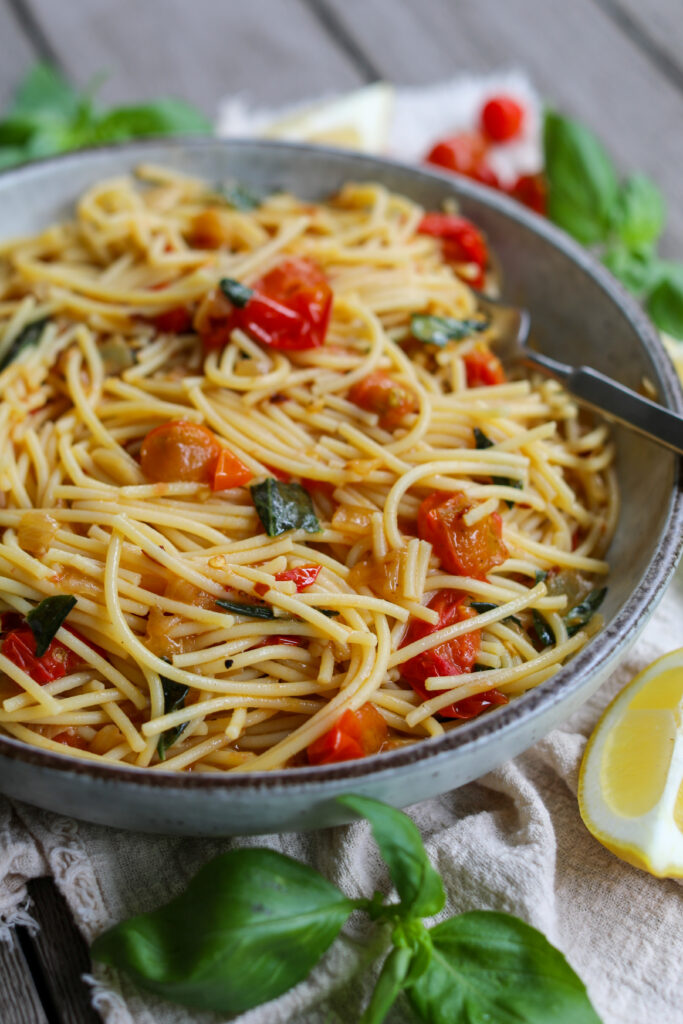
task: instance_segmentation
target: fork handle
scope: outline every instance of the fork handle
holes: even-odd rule
[[[567,390],[581,402],[605,414],[654,441],[683,455],[683,416],[676,413],[652,401],[597,371],[583,366],[575,368],[544,355],[526,350],[524,356],[524,361],[561,381]]]

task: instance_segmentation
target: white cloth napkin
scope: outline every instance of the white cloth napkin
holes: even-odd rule
[[[681,889],[673,881],[657,880],[617,860],[591,837],[580,820],[575,796],[578,768],[588,734],[611,696],[649,661],[683,643],[683,572],[679,571],[646,631],[606,685],[569,720],[520,757],[474,783],[408,810],[421,831],[431,858],[443,876],[448,895],[447,915],[478,908],[513,912],[538,928],[563,951],[586,984],[603,1024],[672,1024],[683,1019]],[[79,822],[0,798],[0,938],[10,941],[14,924],[33,925],[26,893],[26,880],[51,873],[66,899],[83,934],[90,941],[107,926],[171,899],[209,858],[237,846],[268,846],[310,863],[352,896],[390,890],[387,873],[365,824],[306,834],[291,834],[229,840],[181,839],[125,833]],[[373,936],[363,921],[353,920],[308,980],[275,1001],[240,1016],[237,1024],[351,1024],[358,1019],[376,975],[368,948]],[[533,101],[533,91],[521,73],[398,93],[393,150],[407,157],[421,154],[435,134],[467,127],[486,92],[514,88]],[[218,1024],[222,1017],[179,1008],[137,991],[127,980],[95,966],[92,982],[94,1004],[108,1024]],[[537,139],[533,135],[520,146],[518,170],[535,170]],[[416,1019],[402,997],[388,1016],[390,1024],[408,1024]],[[251,123],[251,113],[241,108],[242,128]],[[223,110],[222,129],[230,128]]]

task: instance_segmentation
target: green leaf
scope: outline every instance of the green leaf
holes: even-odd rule
[[[385,961],[376,984],[369,1004],[361,1018],[359,1024],[382,1024],[386,1016],[401,990],[413,957],[413,951],[406,947],[395,947],[391,951]]]
[[[555,643],[555,636],[542,614],[536,609],[532,609],[532,614],[534,629],[542,649]]]
[[[312,501],[307,491],[299,483],[286,483],[273,478],[269,478],[250,487],[255,508],[266,531],[269,536],[277,536],[291,529],[302,529],[309,533],[320,532],[320,524],[314,511]]]
[[[499,605],[487,602],[479,602],[471,601],[470,605],[479,615],[495,609],[499,607]],[[512,622],[521,627],[521,621],[517,616],[511,615],[505,618],[502,622]],[[486,667],[487,666],[482,666],[480,670]]]
[[[570,637],[574,635],[589,622],[595,612],[600,606],[607,592],[607,587],[592,590],[582,602],[574,607],[565,615],[563,620],[567,629],[568,634]]]
[[[544,121],[544,148],[545,166],[549,189],[548,200],[548,212],[551,219],[584,244],[593,244],[607,239],[615,213],[618,193],[618,182],[614,166],[603,146],[589,129],[577,122],[553,112],[547,112]]]
[[[615,277],[617,277],[628,290],[639,296],[651,289],[659,272],[659,262],[653,247],[646,245],[633,249],[628,249],[624,243],[617,243],[609,247],[602,256],[603,262]]]
[[[619,191],[615,213],[615,228],[620,238],[629,249],[645,245],[650,245],[657,241],[663,229],[665,217],[665,207],[662,193],[652,180],[641,174],[634,174],[626,180]]]
[[[429,930],[434,949],[432,958],[424,972],[407,991],[408,997],[422,1021],[428,1024],[473,1024],[486,1021],[500,1024],[601,1024],[590,1002],[584,985],[559,951],[554,948],[540,932],[513,916],[489,911],[474,911],[450,919]]]
[[[190,688],[164,676],[160,676],[164,697],[164,714],[168,714],[185,706],[185,700]],[[167,751],[177,740],[190,723],[186,721],[160,734],[157,745],[157,753],[161,761],[165,760]]]
[[[26,615],[26,621],[31,629],[36,642],[35,656],[40,658],[45,654],[60,627],[78,601],[74,595],[56,595],[44,599]]]
[[[225,201],[231,208],[241,211],[249,211],[257,208],[263,203],[263,197],[248,187],[248,186],[236,181],[225,181],[218,186],[216,191]]]
[[[236,614],[248,616],[255,618],[268,619],[273,619],[276,617],[272,607],[265,605],[261,605],[237,602],[221,599],[217,599],[215,603],[225,610],[230,611]]]
[[[43,317],[24,326],[12,341],[8,348],[0,360],[0,372],[6,368],[11,362],[19,356],[22,351],[37,344],[41,337],[45,327],[50,320],[50,317]]]
[[[183,894],[158,910],[129,919],[97,937],[91,951],[94,958],[130,974],[139,984],[168,999],[184,1005],[234,1015],[276,997],[305,978],[335,938],[356,905],[313,869],[268,849],[240,849],[215,858],[196,875]]]
[[[210,135],[213,130],[211,122],[200,112],[185,102],[173,99],[162,99],[140,105],[115,108],[100,118],[95,125],[93,131],[93,141],[103,142],[118,141],[136,137],[197,134]]]
[[[234,279],[228,278],[224,278],[219,281],[219,286],[222,292],[235,307],[240,308],[244,308],[253,296],[253,289]]]
[[[39,62],[33,66],[18,86],[8,113],[9,117],[33,117],[37,115],[70,118],[76,115],[83,100],[81,94],[55,69],[47,63]]]
[[[475,442],[475,447],[479,450],[487,449],[494,446],[494,442],[479,428],[475,427],[473,431]],[[523,489],[523,484],[521,480],[500,476],[491,476],[492,483],[501,486],[506,486],[518,489]],[[509,508],[513,506],[514,502],[506,499],[506,503]]]
[[[662,265],[662,273],[659,281],[650,293],[646,303],[648,312],[656,326],[661,330],[675,338],[683,341],[683,265],[669,263]]]
[[[445,894],[440,876],[431,865],[423,845],[418,829],[407,815],[374,799],[353,795],[346,795],[338,798],[340,802],[369,821],[381,854],[388,866],[391,877],[401,900],[399,907],[394,909],[402,916],[424,917],[438,913],[445,905]]]
[[[480,319],[459,319],[451,317],[417,314],[412,314],[411,319],[411,334],[417,341],[443,347],[451,340],[460,340],[470,336],[475,332],[484,331],[489,325],[489,321]]]

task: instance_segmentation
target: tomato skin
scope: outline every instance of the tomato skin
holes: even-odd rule
[[[87,749],[87,743],[73,728],[69,728],[52,737],[53,742],[60,743],[78,749]]]
[[[190,230],[189,239],[193,247],[214,250],[218,249],[229,242],[229,238],[221,211],[215,208],[209,208],[194,216]]]
[[[495,142],[506,142],[512,140],[520,134],[525,114],[524,108],[512,97],[505,95],[498,95],[490,99],[483,107],[481,113],[481,126],[484,133],[489,139]]]
[[[152,322],[156,329],[161,333],[186,333],[192,328],[192,314],[188,308],[180,306],[165,311],[152,318]]]
[[[212,488],[213,492],[220,491],[244,485],[252,479],[254,474],[239,458],[227,448],[222,447],[218,456],[213,475]]]
[[[27,625],[14,628],[3,637],[0,649],[7,658],[24,671],[36,682],[42,685],[65,676],[73,672],[81,662],[80,657],[56,639],[52,640],[46,652],[40,657],[36,657],[36,640],[30,627]]]
[[[487,162],[488,142],[480,132],[464,132],[438,141],[427,154],[426,162],[465,176],[494,188],[499,186],[498,178]]]
[[[535,212],[543,216],[547,216],[547,198],[548,186],[544,173],[538,173],[531,175],[522,175],[517,180],[507,191],[509,195],[528,207]]]
[[[163,424],[149,432],[142,443],[140,462],[142,471],[149,480],[157,482],[211,482],[220,453],[221,447],[211,431],[199,424],[189,421],[177,420]]]
[[[468,527],[462,516],[475,505],[463,492],[446,493],[437,491],[423,501],[418,511],[418,537],[430,542],[444,569],[451,573],[485,580],[489,571],[507,559],[508,551],[502,539],[502,519],[496,511]]]
[[[373,704],[367,702],[355,711],[346,710],[332,728],[312,743],[307,750],[309,764],[314,765],[323,765],[361,758],[379,752],[388,737],[388,728],[383,717]]]
[[[314,565],[302,566],[282,571],[275,574],[275,579],[279,581],[287,580],[293,581],[296,585],[297,592],[302,592],[310,586],[316,581],[321,569],[320,564],[312,564]]]
[[[425,214],[418,225],[418,233],[425,234],[441,238],[444,259],[457,264],[475,264],[478,273],[465,279],[473,288],[480,288],[484,282],[484,275],[488,262],[488,251],[485,239],[477,227],[466,218],[459,215],[432,212]]]
[[[391,430],[399,424],[405,414],[416,411],[417,407],[416,398],[412,390],[398,382],[383,370],[376,370],[355,383],[348,392],[348,400],[364,410],[379,414],[379,425],[384,429]]]
[[[469,352],[463,356],[465,367],[468,387],[472,388],[477,387],[498,385],[506,382],[506,375],[502,364],[496,355],[490,351],[486,345],[479,343]]]

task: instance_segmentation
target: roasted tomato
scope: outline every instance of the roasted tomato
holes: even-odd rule
[[[0,649],[3,655],[24,671],[36,682],[42,685],[72,673],[81,663],[80,657],[59,641],[53,638],[46,652],[40,657],[36,657],[36,639],[29,625],[15,627],[4,635]]]
[[[413,391],[393,378],[385,371],[377,370],[353,384],[348,394],[349,400],[360,408],[378,414],[380,427],[389,430],[394,429],[406,414],[417,410],[417,400]]]
[[[502,539],[502,519],[495,511],[469,527],[463,517],[476,505],[462,492],[449,493],[435,492],[422,502],[418,511],[418,534],[421,539],[430,542],[444,569],[453,574],[484,579],[490,570],[507,559],[508,551]]]
[[[238,457],[227,448],[223,447],[220,451],[215,467],[212,484],[212,491],[221,491],[244,485],[253,478],[253,473]]]
[[[472,287],[479,288],[483,285],[485,272],[488,262],[488,249],[483,235],[473,223],[460,215],[440,213],[429,213],[424,215],[418,226],[418,233],[430,235],[441,239],[444,258],[454,264],[474,266],[477,273],[467,275],[466,280]]]
[[[504,384],[507,378],[502,364],[497,356],[489,350],[487,346],[479,342],[472,350],[463,356],[464,361],[468,388]]]
[[[320,564],[311,564],[313,565],[301,566],[279,572],[275,574],[275,579],[279,581],[289,580],[294,582],[296,585],[297,592],[302,592],[310,586],[316,581],[321,569]]]
[[[192,313],[187,307],[179,306],[165,311],[156,315],[152,319],[153,324],[160,333],[186,333],[192,328]]]
[[[465,132],[442,140],[436,143],[426,157],[426,162],[465,176],[494,188],[498,187],[498,178],[487,162],[488,144],[487,140],[480,132]]]
[[[313,765],[329,764],[361,758],[379,752],[388,737],[388,730],[385,720],[372,703],[364,703],[357,711],[346,710],[333,727],[310,745],[307,751],[309,763]]]
[[[150,480],[160,482],[212,482],[221,447],[213,433],[202,425],[187,421],[178,420],[163,424],[149,432],[142,443],[140,462],[143,473]]]

